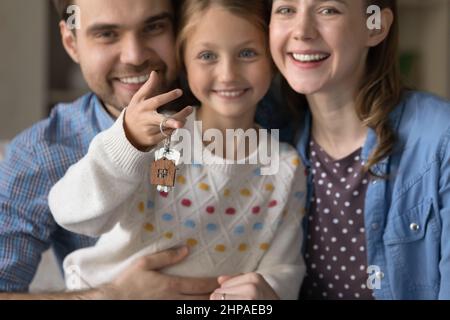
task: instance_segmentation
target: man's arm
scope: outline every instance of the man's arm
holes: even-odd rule
[[[48,209],[46,197],[51,185],[47,174],[40,166],[32,146],[34,141],[32,132],[28,131],[17,138],[10,144],[6,157],[0,164],[0,279],[0,291],[16,292],[27,291],[37,269],[42,253],[49,248],[51,235],[57,227]]]
[[[204,300],[208,299],[210,294],[219,286],[216,278],[190,278],[164,275],[156,270],[181,262],[188,254],[188,249],[185,247],[169,250],[140,258],[113,281],[96,289],[78,292],[35,294],[7,293],[0,293],[0,300],[129,300],[148,300],[155,299],[162,300],[166,299],[175,300]]]

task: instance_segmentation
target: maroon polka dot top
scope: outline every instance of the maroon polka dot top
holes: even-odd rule
[[[308,222],[305,259],[307,266],[307,273],[304,280],[300,296],[303,299],[373,299],[372,292],[367,286],[367,268],[366,243],[364,225],[364,201],[370,174],[364,172],[360,149],[341,160],[334,160],[315,142],[311,141],[309,154],[311,159],[314,193],[308,218]]]

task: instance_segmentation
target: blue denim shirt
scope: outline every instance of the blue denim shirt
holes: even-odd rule
[[[391,122],[398,138],[393,154],[373,168],[378,175],[387,175],[388,179],[373,179],[368,188],[365,201],[365,219],[368,265],[375,268],[368,276],[374,286],[374,296],[378,299],[450,299],[450,103],[432,95],[416,92],[408,92],[390,116]],[[297,147],[306,166],[311,167],[307,150],[310,137],[311,115],[307,114]],[[373,130],[369,130],[368,136],[362,151],[362,158],[366,161],[376,146],[377,140]],[[309,201],[312,195],[311,176],[308,183]]]

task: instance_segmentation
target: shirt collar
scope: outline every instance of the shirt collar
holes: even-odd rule
[[[100,100],[97,95],[94,94],[93,97],[92,104],[93,102],[96,117],[101,131],[103,131],[111,127],[115,121],[115,120],[106,110],[103,104]]]
[[[304,163],[308,167],[312,166],[308,156],[308,148],[310,140],[312,120],[312,116],[308,107],[304,119],[299,131],[300,136],[297,139],[297,149]],[[366,162],[376,146],[377,142],[376,134],[374,130],[369,128],[367,138],[362,150],[361,156],[362,160]],[[402,101],[391,113],[389,116],[393,130],[397,133],[400,121],[404,108],[404,104]],[[376,174],[383,175],[387,175],[387,168],[389,157],[386,157],[376,165],[376,168],[372,168]]]

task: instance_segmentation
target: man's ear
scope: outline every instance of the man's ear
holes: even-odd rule
[[[371,30],[369,32],[369,36],[367,45],[370,47],[374,47],[384,41],[389,34],[390,30],[395,18],[393,13],[391,9],[390,8],[386,8],[381,11],[381,29],[377,29]]]
[[[79,59],[78,52],[76,35],[74,30],[70,30],[67,26],[67,24],[62,20],[59,24],[62,42],[63,45],[66,51],[75,63],[79,64]]]

